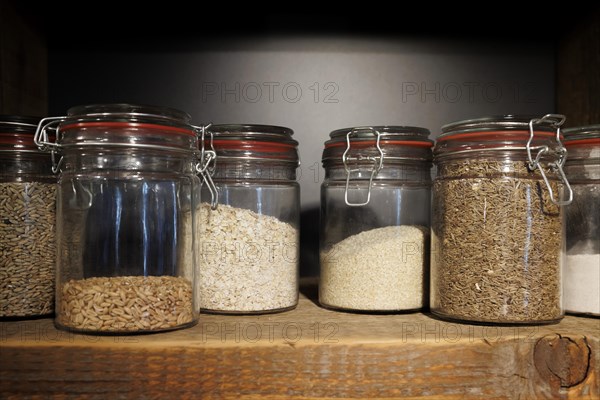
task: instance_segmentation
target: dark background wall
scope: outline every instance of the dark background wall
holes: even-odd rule
[[[281,125],[294,129],[302,161],[299,176],[302,192],[304,249],[310,254],[316,254],[319,190],[324,175],[319,163],[323,144],[331,130],[348,126],[394,124],[423,126],[431,130],[434,138],[443,124],[462,119],[501,114],[542,114],[559,111],[575,117],[567,123],[572,126],[600,121],[599,12],[567,6],[562,12],[561,30],[548,22],[557,18],[553,10],[543,11],[527,23],[500,13],[482,18],[449,9],[443,19],[433,20],[424,14],[402,19],[381,12],[349,15],[330,14],[216,13],[209,18],[184,11],[179,3],[159,10],[122,11],[115,2],[104,2],[91,11],[95,18],[64,18],[65,4],[37,5],[34,9],[23,3],[1,1],[0,70],[0,112],[61,115],[73,105],[106,102],[131,102],[175,107],[190,113],[196,123],[257,123]],[[315,273],[315,259],[303,259],[305,273]]]
[[[297,37],[239,41],[234,38],[216,43],[190,44],[172,51],[170,43],[160,43],[151,52],[131,50],[126,51],[66,49],[51,52],[49,60],[50,114],[61,115],[72,105],[105,102],[132,102],[171,106],[187,111],[197,123],[259,123],[292,127],[300,144],[302,201],[305,209],[319,204],[318,189],[323,176],[319,163],[323,144],[331,130],[350,126],[394,124],[424,126],[436,136],[443,124],[462,119],[509,113],[542,114],[555,111],[554,48],[552,43],[466,43],[456,40],[437,40],[316,37]]]

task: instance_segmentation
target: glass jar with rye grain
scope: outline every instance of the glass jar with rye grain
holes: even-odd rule
[[[563,170],[566,153],[560,128],[565,119],[562,115],[549,114],[541,117],[504,116],[462,121],[444,126],[434,148],[434,159],[438,172],[433,187],[431,266],[431,311],[440,317],[488,324],[539,324],[558,322],[564,314],[561,296],[565,241],[562,206],[572,202],[573,194]]]
[[[39,151],[34,142],[34,135],[40,118],[16,116],[0,116],[0,318],[4,319],[37,317],[52,314],[54,309],[55,241],[55,213],[56,179],[51,170],[51,158],[49,154]]]
[[[325,170],[325,179],[321,188],[320,272],[319,301],[325,307],[344,310],[370,312],[392,312],[422,309],[425,305],[429,248],[431,174],[433,142],[428,139],[430,132],[424,128],[401,126],[375,126],[350,128],[333,131],[325,145],[322,159]]]
[[[254,314],[280,312],[294,308],[298,302],[298,284],[300,191],[296,178],[296,171],[299,165],[298,142],[292,138],[293,130],[284,127],[261,125],[214,125],[209,127],[200,144],[203,153],[216,155],[216,163],[208,156],[202,163],[205,175],[196,234],[200,254],[198,266],[200,303],[202,312],[238,314]]]
[[[566,312],[586,314],[600,316],[600,125],[591,125],[564,130],[564,143],[569,153],[569,157],[565,165],[565,172],[572,186],[574,194],[573,202],[566,210],[566,230],[567,254],[564,272],[564,300]]]
[[[193,294],[195,288],[194,225],[194,205],[199,197],[200,181],[195,170],[198,165],[197,130],[190,125],[190,117],[183,112],[167,108],[126,104],[108,104],[73,107],[64,117],[45,118],[40,122],[35,139],[40,149],[50,152],[54,161],[53,169],[59,173],[57,204],[57,231],[56,324],[59,328],[80,332],[102,334],[129,334],[166,331],[195,325],[198,317],[198,305]],[[47,134],[49,127],[56,128],[56,140],[51,140]]]

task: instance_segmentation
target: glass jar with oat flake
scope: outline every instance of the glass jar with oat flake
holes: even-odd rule
[[[427,262],[429,239],[432,149],[433,143],[428,137],[430,132],[424,128],[401,126],[375,126],[342,129],[332,132],[323,152],[323,165],[325,169],[325,179],[321,188],[321,233],[319,302],[326,307],[347,310],[377,312],[389,312],[421,309],[424,305],[424,290],[427,280]]]
[[[298,301],[299,221],[299,186],[296,180],[296,170],[299,165],[298,142],[292,139],[293,131],[284,127],[261,125],[213,125],[208,130],[208,135],[200,144],[205,152],[216,154],[216,164],[208,162],[206,175],[197,234],[200,258],[198,265],[200,302],[202,311],[239,314],[279,312],[294,308]]]
[[[0,318],[29,318],[52,314],[54,310],[55,240],[55,213],[56,179],[51,170],[51,157],[46,153],[40,152],[34,142],[34,134],[40,118],[13,116],[0,116]]]
[[[591,125],[564,130],[564,143],[569,153],[569,157],[565,165],[565,172],[572,186],[574,194],[573,202],[566,210],[566,230],[567,252],[566,263],[564,271],[564,296],[565,308],[566,312],[590,314],[600,316],[600,125]]]
[[[433,188],[431,266],[431,311],[440,317],[481,323],[524,324],[552,323],[561,319],[564,314],[561,298],[562,272],[565,242],[562,206],[571,203],[573,193],[563,171],[566,155],[560,128],[565,118],[561,115],[550,114],[542,117],[505,116],[463,121],[444,126],[434,148],[434,159],[438,172]]]
[[[196,199],[199,195],[200,183],[196,170],[198,163],[197,136],[198,130],[190,125],[190,117],[183,112],[167,108],[124,104],[106,104],[70,108],[66,117],[47,118],[41,121],[36,136],[36,143],[41,149],[51,152],[54,162],[53,169],[59,173],[57,204],[57,239],[56,326],[72,331],[106,334],[121,334],[165,331],[195,325],[198,317],[198,305],[195,297],[194,216]],[[56,141],[47,136],[48,127],[56,127]]]

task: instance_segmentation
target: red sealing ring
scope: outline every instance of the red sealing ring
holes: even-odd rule
[[[281,153],[295,148],[295,144],[259,141],[241,140],[223,140],[217,139],[213,141],[214,148],[220,150],[250,150],[263,153]],[[205,140],[205,148],[210,145],[210,141]]]
[[[18,144],[30,146],[35,146],[35,143],[33,141],[33,135],[29,134],[22,134],[10,132],[0,133],[0,144]]]
[[[34,135],[25,133],[24,134],[9,132],[0,133],[0,144],[7,145],[20,145],[37,148],[34,142]]]
[[[401,145],[419,147],[426,147],[428,148],[433,147],[433,143],[429,142],[419,141],[412,141],[390,140],[380,140],[380,145]],[[351,147],[354,148],[372,147],[376,145],[377,141],[375,140],[369,140],[365,141],[351,141]],[[347,147],[347,141],[334,142],[326,144],[324,148],[341,147]]]
[[[458,139],[471,138],[479,138],[482,140],[505,139],[509,138],[514,139],[528,139],[530,136],[530,132],[522,130],[508,130],[504,131],[483,131],[463,133],[455,134],[441,137],[437,139],[438,142]],[[534,139],[536,136],[549,137],[555,137],[557,134],[550,132],[534,131]]]

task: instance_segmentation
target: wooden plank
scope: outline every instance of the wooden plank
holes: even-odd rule
[[[43,35],[36,31],[33,26],[22,17],[10,1],[0,1],[0,114],[8,114],[42,116],[46,116],[48,109],[48,69],[46,44]]]
[[[567,116],[566,126],[571,127],[595,124],[600,124],[600,9],[596,8],[593,12],[580,20],[575,24],[565,24],[560,28],[566,31],[562,36],[558,46],[557,69],[557,108],[558,112]]]
[[[294,398],[335,398],[394,397],[438,399],[579,398],[597,399],[600,395],[600,319],[567,316],[560,324],[547,326],[493,327],[444,322],[423,314],[370,315],[335,312],[318,307],[313,300],[314,288],[305,287],[299,307],[287,313],[261,316],[228,316],[204,315],[196,327],[174,332],[140,336],[101,336],[81,335],[56,330],[50,319],[0,323],[0,398],[47,396],[57,398],[72,396],[87,398],[188,398],[207,397],[257,399],[289,397]]]

